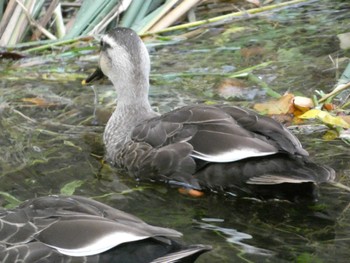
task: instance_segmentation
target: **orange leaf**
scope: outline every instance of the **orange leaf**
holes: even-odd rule
[[[285,94],[285,95],[280,98],[281,99],[271,101],[264,103],[259,103],[254,105],[254,109],[258,111],[258,112],[265,113],[269,115],[280,114],[284,114],[293,113],[295,109],[294,108],[293,104],[294,96],[293,94]]]
[[[324,103],[323,108],[328,111],[330,111],[336,109],[336,106],[334,104],[330,103]]]
[[[51,102],[44,99],[45,98],[40,98],[36,97],[38,98],[22,98],[22,101],[27,102],[33,103],[34,104],[40,107],[46,107],[50,106],[55,105],[55,104]]]

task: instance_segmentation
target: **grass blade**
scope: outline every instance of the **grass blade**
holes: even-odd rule
[[[109,0],[102,10],[98,13],[90,23],[86,29],[82,32],[82,35],[91,35],[91,33],[94,28],[99,22],[103,20],[104,17],[108,16],[108,15],[116,6],[119,7],[122,1],[118,0]]]
[[[140,34],[142,34],[148,30],[150,28],[162,17],[180,0],[167,0],[163,5],[159,7],[150,14],[140,21],[132,27],[135,30]]]
[[[143,0],[133,0],[130,5],[126,12],[124,14],[122,19],[120,23],[120,25],[126,27],[130,27],[137,16],[138,16],[143,5],[147,6],[148,5],[153,1],[147,1],[145,4]]]
[[[6,27],[10,20],[16,7],[16,1],[14,0],[10,0],[7,6],[3,16],[2,16],[0,24],[0,37],[2,36],[6,28]],[[1,47],[1,43],[0,41],[0,45]],[[1,1],[3,2],[3,0]],[[1,3],[3,4],[5,3]]]
[[[21,8],[17,5],[15,4],[16,0],[13,0],[14,8],[12,13],[9,13],[10,16],[8,21],[5,26],[4,31],[1,37],[0,42],[0,46],[7,46],[11,42],[11,38],[16,37],[15,32],[16,25],[19,20],[21,13]]]
[[[98,34],[102,32],[112,21],[114,19],[128,8],[132,0],[121,0],[121,2],[113,7],[105,17],[100,20],[88,34],[91,35]]]
[[[101,13],[105,6],[111,3],[112,2],[116,2],[117,0],[102,1],[103,2],[101,5],[101,1],[90,0],[85,0],[82,5],[77,14],[73,25],[69,31],[65,36],[64,39],[69,39],[74,38],[81,35],[92,22],[96,17],[97,15]]]
[[[55,20],[56,29],[58,38],[63,38],[66,32],[65,27],[63,20],[61,6],[60,2],[56,7],[54,11],[53,12]]]
[[[171,25],[175,22],[180,18],[192,8],[200,2],[200,0],[185,0],[182,2],[161,19],[154,25],[152,27],[149,31],[150,33],[155,32],[165,28]]]

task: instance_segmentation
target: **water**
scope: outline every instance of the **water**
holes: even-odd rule
[[[347,262],[350,257],[350,193],[327,184],[320,187],[320,199],[315,205],[305,206],[277,201],[263,202],[251,199],[242,199],[231,196],[207,195],[201,198],[193,198],[181,195],[176,190],[163,185],[136,182],[120,171],[100,162],[103,151],[101,139],[104,125],[112,110],[116,94],[108,82],[94,86],[98,95],[97,105],[94,105],[94,91],[89,87],[82,87],[80,81],[96,63],[96,54],[90,50],[78,58],[62,54],[58,59],[42,57],[18,62],[1,64],[0,97],[0,173],[0,205],[8,207],[16,203],[7,194],[20,200],[49,194],[70,193],[92,197],[138,216],[151,224],[174,228],[184,233],[184,242],[211,244],[215,250],[202,256],[198,262]],[[270,97],[254,82],[245,78],[240,79],[245,92],[224,93],[223,77],[249,67],[266,62],[270,64],[252,72],[280,94],[286,91],[311,96],[316,88],[330,92],[338,74],[346,67],[346,62],[340,63],[338,69],[333,67],[328,56],[344,58],[344,51],[339,50],[336,34],[348,31],[350,4],[346,1],[322,0],[297,9],[289,9],[267,15],[209,28],[196,38],[170,45],[162,44],[151,48],[152,70],[150,98],[153,106],[162,113],[185,104],[204,102],[211,103],[222,102],[250,107],[257,101],[266,101]],[[297,134],[314,161],[332,166],[337,172],[337,181],[350,186],[349,146],[340,140],[326,141],[322,140],[323,132],[311,134]],[[245,29],[236,33],[232,27],[240,27]],[[32,63],[30,67],[25,67],[26,63]]]

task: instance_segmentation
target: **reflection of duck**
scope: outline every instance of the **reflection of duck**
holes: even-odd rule
[[[275,197],[295,200],[299,196],[308,196],[315,197],[315,187],[318,183],[334,180],[335,172],[330,168],[312,163],[307,159],[308,153],[302,147],[298,139],[279,123],[270,118],[262,116],[252,111],[233,106],[223,105],[219,106],[197,105],[183,107],[159,116],[152,109],[148,100],[150,61],[146,47],[134,31],[126,28],[116,28],[101,38],[100,68],[86,80],[87,83],[106,75],[114,84],[119,98],[117,106],[105,129],[104,140],[108,159],[117,166],[122,167],[139,179],[160,180],[196,189],[209,189],[239,193],[268,198]]]
[[[141,262],[193,262],[202,253],[211,248],[203,245],[183,246],[170,239],[170,237],[178,237],[182,234],[172,229],[158,227],[149,225],[136,217],[93,200],[77,196],[66,197],[60,196],[47,196],[26,201],[16,209],[0,211],[0,262],[5,263],[21,262],[26,263],[33,262],[130,262],[134,263]]]

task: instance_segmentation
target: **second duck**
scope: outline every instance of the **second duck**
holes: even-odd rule
[[[210,190],[257,197],[286,199],[294,201],[306,198],[317,199],[317,184],[335,179],[334,169],[316,164],[308,160],[308,154],[297,138],[282,125],[273,119],[258,114],[250,110],[228,105],[219,105],[215,106],[201,105],[186,106],[161,115],[153,111],[148,100],[150,65],[149,54],[143,42],[133,30],[126,28],[116,28],[101,38],[100,68],[86,80],[87,83],[99,78],[104,74],[111,80],[118,94],[117,106],[105,129],[104,138],[107,159],[116,166],[121,167],[138,179],[142,180],[161,181],[198,190]]]

